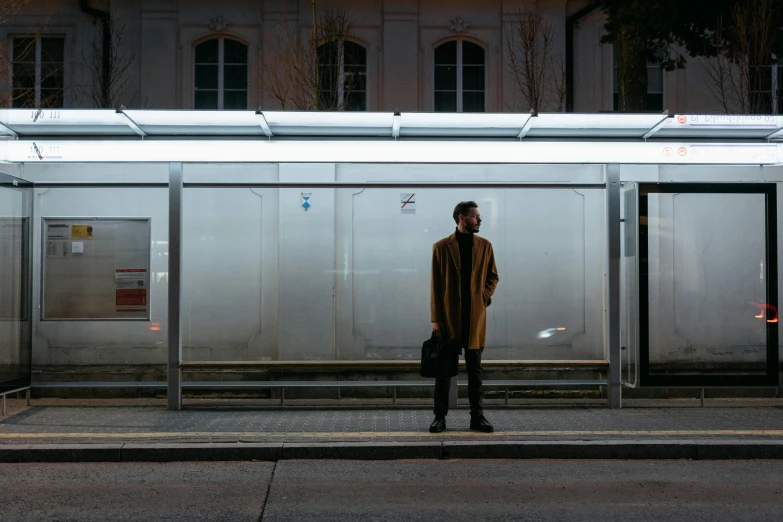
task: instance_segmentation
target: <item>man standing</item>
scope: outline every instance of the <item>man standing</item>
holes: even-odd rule
[[[465,349],[471,416],[470,428],[485,432],[493,432],[493,426],[483,417],[482,398],[482,375],[481,358],[485,343],[486,321],[486,311],[499,280],[491,242],[474,234],[479,232],[481,220],[477,205],[474,201],[460,202],[454,209],[453,218],[457,225],[455,233],[435,243],[433,247],[431,282],[431,319],[433,331],[460,341]],[[435,419],[430,427],[430,432],[439,433],[446,429],[445,418],[448,412],[448,398],[451,378],[437,378],[435,384]]]

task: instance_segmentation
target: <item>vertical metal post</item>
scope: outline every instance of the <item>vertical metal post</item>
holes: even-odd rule
[[[6,415],[6,397],[5,393],[2,397],[2,417],[5,417]]]
[[[26,393],[26,405],[29,407],[31,404],[31,389],[29,388],[27,388]]]
[[[621,246],[620,185],[620,164],[608,164],[606,168],[606,183],[605,196],[607,239],[607,299],[606,304],[607,344],[607,351],[609,363],[608,388],[608,407],[613,408],[622,408],[620,330],[620,266]]]
[[[182,163],[171,162],[169,167],[170,171],[169,182],[169,230],[168,283],[168,358],[167,379],[168,383],[167,402],[169,410],[180,410],[182,405],[182,388],[181,361],[182,355],[181,332],[181,269],[183,174]]]
[[[458,376],[453,376],[450,382],[448,406],[450,410],[458,408]]]
[[[35,193],[31,182],[24,192],[23,203],[23,217],[27,218],[27,235],[24,239],[24,247],[27,257],[25,269],[23,273],[26,296],[22,305],[26,306],[27,318],[26,324],[22,325],[23,331],[21,360],[27,363],[27,370],[26,374],[28,386],[32,383],[32,352],[34,315],[33,300],[33,280],[35,257],[33,253],[33,240],[35,217]]]

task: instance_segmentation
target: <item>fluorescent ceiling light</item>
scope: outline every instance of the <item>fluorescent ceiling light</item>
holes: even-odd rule
[[[282,125],[286,126],[297,125],[312,127],[343,127],[347,126],[370,127],[388,126],[391,130],[394,114],[390,112],[387,113],[348,111],[263,111],[262,112],[270,126]]]
[[[135,135],[134,130],[129,127],[125,118],[114,110],[105,110],[101,109],[91,110],[37,109],[1,109],[0,114],[0,123],[22,136],[26,134],[43,135]]]
[[[726,129],[739,128],[743,129],[764,128],[777,128],[783,126],[783,116],[769,115],[675,115],[671,124],[672,127],[690,128],[719,128]]]
[[[476,128],[512,128],[521,129],[530,117],[530,114],[507,113],[401,113],[401,128],[409,127],[446,128],[453,127]]]
[[[647,139],[688,142],[707,139],[732,140],[752,138],[774,140],[783,138],[783,115],[677,115],[673,117],[657,114],[603,114],[544,113],[532,118],[530,114],[500,113],[404,113],[396,118],[392,113],[371,112],[283,111],[182,111],[124,110],[121,114],[113,110],[53,109],[38,110],[20,109],[0,109],[0,138],[36,139],[59,136],[76,138],[135,137],[217,136],[241,138],[247,136],[276,138],[289,136],[338,137],[416,138],[536,138],[540,139],[581,138],[593,140],[604,138]]]
[[[284,135],[305,136],[309,135],[324,136],[332,135],[339,136],[392,136],[394,117],[393,113],[356,112],[352,111],[261,111],[265,118],[273,135]]]
[[[357,141],[353,140],[272,141],[262,140],[89,140],[15,140],[6,142],[6,159],[12,162],[168,162],[172,161],[229,163],[237,162],[286,163],[344,163],[509,164],[601,164],[610,163],[633,164],[685,164],[768,165],[781,163],[783,159],[783,144],[723,144],[668,142],[608,142],[514,141],[458,141],[440,140],[426,141],[400,140]]]
[[[252,127],[258,127],[258,121],[253,111],[179,111],[131,110],[123,111],[141,127],[181,127],[192,126],[207,127],[211,126]]]
[[[400,136],[421,136],[486,137],[517,137],[530,118],[531,114],[499,113],[402,113],[400,119]]]
[[[124,111],[148,136],[181,135],[265,135],[255,111],[165,111],[141,110],[126,110]]]
[[[534,119],[531,127],[527,133],[526,137],[552,137],[556,136],[571,137],[641,137],[667,116],[659,114],[602,114],[556,113],[544,113]]]
[[[772,115],[685,115],[679,114],[672,118],[654,134],[655,138],[669,139],[674,138],[692,139],[696,137],[711,138],[743,139],[752,138],[766,138],[776,130],[783,127],[783,117]]]

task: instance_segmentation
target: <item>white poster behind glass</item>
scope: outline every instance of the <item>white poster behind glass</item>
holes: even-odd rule
[[[149,320],[150,218],[43,218],[42,249],[43,282],[42,289],[42,320]]]

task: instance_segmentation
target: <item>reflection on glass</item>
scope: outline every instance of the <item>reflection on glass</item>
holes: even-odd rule
[[[30,195],[29,190],[2,185],[0,189],[0,260],[0,392],[18,388],[29,383],[31,349],[30,340],[29,293],[29,221]]]
[[[766,372],[766,323],[777,321],[777,310],[765,304],[766,286],[764,266],[765,252],[765,200],[763,194],[686,194],[650,194],[648,215],[648,263],[650,306],[649,310],[650,326],[649,338],[650,374],[756,374]]]
[[[566,331],[566,327],[560,327],[556,328],[548,328],[537,333],[536,336],[539,339],[544,339],[553,337],[557,333]]]

